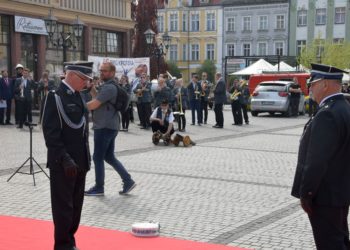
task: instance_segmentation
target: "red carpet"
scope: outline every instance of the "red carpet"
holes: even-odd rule
[[[163,250],[238,250],[243,248],[238,248],[212,244],[195,242],[191,241],[160,237],[150,238],[140,238],[132,236],[130,233],[84,226],[80,226],[77,235],[77,242],[80,250]],[[0,216],[0,250],[48,250],[53,249],[53,225],[51,221],[46,221],[6,216]]]

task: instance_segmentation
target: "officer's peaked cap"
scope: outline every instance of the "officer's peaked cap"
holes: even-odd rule
[[[332,66],[320,64],[313,64],[312,62],[311,67],[311,77],[309,83],[315,82],[322,79],[326,79],[341,80],[343,77],[343,73],[350,73]]]
[[[65,62],[64,65],[65,65],[64,70],[67,71],[67,70],[76,71],[88,78],[91,79],[92,79],[92,68],[93,62],[86,62],[79,61],[75,62]]]

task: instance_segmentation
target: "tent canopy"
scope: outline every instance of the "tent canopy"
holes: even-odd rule
[[[231,74],[229,75],[244,75],[259,74],[263,72],[264,71],[274,71],[274,66],[269,63],[263,59],[259,59],[259,60],[255,62],[247,67],[243,69],[238,71]]]
[[[291,66],[283,61],[282,60],[279,64],[279,71],[295,71],[294,67]],[[277,64],[273,66],[275,71],[278,71],[278,64]]]

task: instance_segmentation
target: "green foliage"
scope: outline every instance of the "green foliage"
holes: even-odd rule
[[[182,77],[181,71],[180,70],[177,65],[176,62],[172,61],[167,61],[168,70],[172,76],[177,78],[178,79]]]
[[[197,72],[197,73],[201,79],[201,76],[202,72],[207,72],[208,78],[208,79],[210,82],[214,82],[215,80],[216,67],[214,62],[210,60],[205,60]]]
[[[299,63],[308,68],[310,68],[312,63],[320,63],[334,66],[341,69],[345,69],[350,68],[350,42],[340,43],[334,43],[330,41],[326,41],[318,39],[315,39],[312,43],[308,44],[302,51],[299,57]]]

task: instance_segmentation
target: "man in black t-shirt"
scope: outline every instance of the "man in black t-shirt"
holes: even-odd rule
[[[295,82],[296,83],[291,84],[289,89],[290,95],[290,104],[292,112],[292,116],[298,116],[298,109],[300,98],[301,93],[301,89],[299,84]]]

